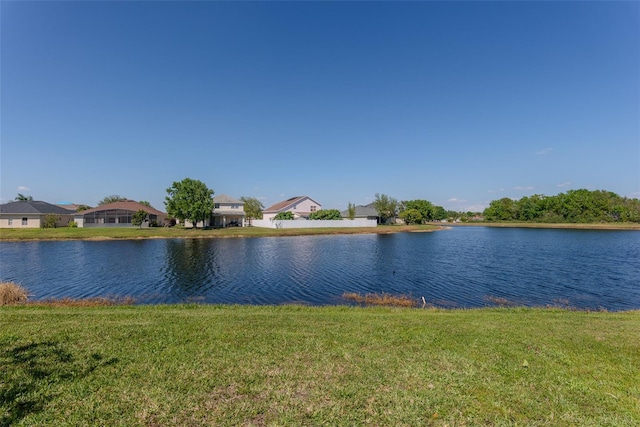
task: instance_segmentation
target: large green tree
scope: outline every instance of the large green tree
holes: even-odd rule
[[[165,198],[165,203],[168,214],[182,221],[190,221],[196,229],[198,221],[205,221],[212,213],[214,206],[213,197],[214,191],[206,186],[202,181],[186,178],[178,182],[173,182],[172,186],[166,190],[168,194]]]
[[[496,221],[494,220],[504,221],[515,220],[516,203],[513,199],[507,198],[502,198],[502,199],[491,201],[489,207],[485,209],[484,214],[485,218],[489,221]]]
[[[435,219],[435,206],[430,202],[426,200],[416,199],[402,202],[403,210],[410,210],[414,209],[418,211],[423,221],[429,221]],[[413,214],[410,216],[415,217]]]
[[[309,218],[311,220],[342,220],[342,217],[340,211],[336,209],[328,209],[324,210],[319,210],[315,212],[310,213]]]
[[[31,196],[24,195],[20,193],[15,197],[16,202],[17,201],[33,201],[33,197]]]
[[[376,193],[373,205],[377,212],[380,218],[380,223],[386,223],[390,219],[394,219],[397,213],[398,205],[397,200],[385,194]]]
[[[115,202],[129,200],[125,197],[124,197],[117,195],[110,195],[105,197],[99,202],[98,203],[99,206]]]
[[[244,210],[246,217],[250,223],[252,219],[262,219],[263,216],[262,211],[264,208],[263,204],[255,197],[244,197],[244,196],[239,199],[244,202]]]
[[[403,211],[398,216],[405,221],[405,223],[409,225],[414,224],[419,224],[423,222],[423,217],[420,211],[414,208],[410,208],[412,209],[407,209]]]

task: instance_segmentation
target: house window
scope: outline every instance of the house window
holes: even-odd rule
[[[239,205],[237,204],[233,204],[232,207],[232,209],[239,209]]]
[[[214,205],[214,209],[218,209],[220,208],[220,204],[219,203],[215,203]]]
[[[317,207],[313,205],[310,207],[310,212],[316,212]]]
[[[8,220],[8,224],[9,226],[13,225],[13,218],[9,218]]]
[[[28,225],[28,218],[24,217],[22,219],[22,225],[24,226]]]

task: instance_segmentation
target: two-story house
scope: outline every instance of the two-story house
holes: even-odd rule
[[[233,198],[227,195],[223,194],[213,198],[214,203],[214,207],[211,219],[211,226],[215,227],[244,226],[245,213],[244,210],[244,202]]]
[[[281,212],[289,211],[293,213],[295,219],[307,219],[311,213],[322,209],[322,206],[317,202],[307,196],[297,196],[277,203],[267,208],[263,212],[263,220],[271,219]]]

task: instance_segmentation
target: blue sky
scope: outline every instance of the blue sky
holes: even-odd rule
[[[347,203],[367,204],[380,192],[400,200],[425,199],[452,210],[482,210],[493,199],[540,194],[552,195],[576,188],[605,189],[629,197],[640,197],[640,2],[17,2],[1,1],[0,203],[10,201],[20,192],[50,202],[68,201],[93,205],[111,193],[148,202],[163,210],[167,187],[185,177],[202,180],[219,195],[258,197],[266,206],[292,196],[309,195],[326,208],[346,209]]]

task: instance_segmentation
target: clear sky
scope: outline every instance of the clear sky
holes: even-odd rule
[[[167,187],[186,177],[201,180],[220,195],[257,197],[267,206],[293,196],[308,195],[327,208],[345,209],[348,203],[367,204],[380,192],[400,200],[423,199],[456,211],[482,210],[491,200],[537,194],[554,195],[574,188],[605,189],[629,197],[640,197],[640,2],[309,2],[17,2],[1,0],[0,202],[12,201],[19,192],[52,203],[63,201],[93,205],[107,195],[116,194],[137,200],[146,200],[163,211]]]

